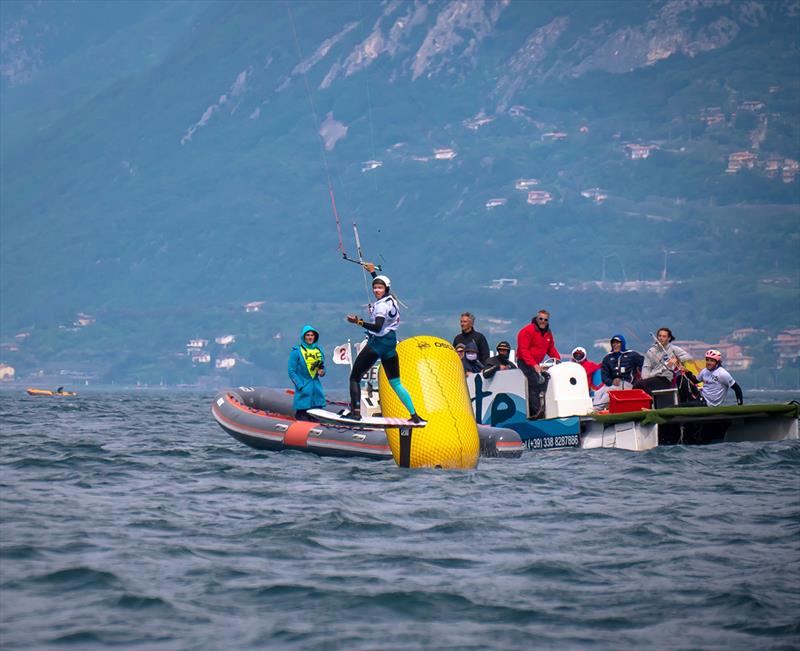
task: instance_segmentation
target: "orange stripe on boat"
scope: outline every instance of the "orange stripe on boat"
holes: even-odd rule
[[[267,431],[265,428],[253,427],[228,418],[215,402],[212,406],[212,412],[219,421],[224,421],[230,427],[239,433],[252,432],[253,434],[276,440],[280,439],[280,432]],[[353,441],[345,441],[333,439],[315,438],[316,443],[328,444],[321,447],[328,447],[332,444],[337,447],[377,450],[384,452],[390,451],[388,442],[382,445],[365,443]],[[268,419],[289,422],[293,419],[281,415],[263,413]],[[246,407],[226,396],[227,402],[242,411],[247,411]],[[294,425],[305,423],[311,425],[306,433],[306,439],[310,431],[315,425],[320,427],[320,423],[310,423],[303,421],[295,421]],[[349,428],[333,426],[337,429],[345,430]],[[289,444],[285,437],[284,443]],[[307,442],[303,447],[307,447]]]
[[[307,441],[310,430],[318,426],[318,423],[303,421],[296,421],[290,425],[284,436],[284,445],[299,447],[307,447]]]

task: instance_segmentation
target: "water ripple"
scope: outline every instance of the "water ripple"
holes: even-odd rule
[[[4,649],[119,648],[162,651],[271,648],[308,650],[441,649],[800,649],[800,442],[660,448],[641,454],[606,450],[530,452],[517,460],[485,459],[474,472],[402,471],[392,463],[256,451],[238,443],[222,432],[209,416],[209,394],[88,393],[59,403],[0,391],[0,579],[0,638]]]

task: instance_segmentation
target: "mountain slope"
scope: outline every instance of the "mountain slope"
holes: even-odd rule
[[[368,255],[381,256],[406,293],[430,311],[473,301],[493,306],[498,294],[476,289],[496,277],[517,277],[522,288],[508,308],[508,317],[524,318],[554,282],[574,286],[575,300],[587,301],[579,284],[598,279],[606,262],[609,280],[658,279],[669,254],[671,278],[693,287],[679,313],[702,311],[707,328],[722,309],[725,325],[739,323],[751,310],[746,294],[762,296],[763,280],[788,278],[787,292],[763,296],[760,320],[780,328],[800,322],[797,298],[798,180],[784,181],[785,160],[799,160],[798,3],[661,2],[641,3],[395,2],[260,3],[3,3],[2,22],[0,321],[4,339],[23,328],[68,322],[81,310],[124,324],[123,314],[203,311],[210,325],[215,313],[257,298],[294,304],[364,300],[357,269],[341,262],[328,185],[333,187],[348,250],[353,250],[348,223],[358,220]],[[659,297],[647,293],[625,304],[620,319],[633,320],[644,310],[659,314]],[[514,183],[530,177],[552,198],[546,206],[531,206]],[[583,321],[602,323],[616,297],[600,295]],[[154,336],[157,319],[143,331],[119,332],[118,339],[135,348]],[[726,175],[731,153],[753,151],[758,163]],[[610,198],[597,206],[580,193],[599,186]],[[645,159],[632,161],[630,146],[650,146]],[[175,321],[183,341],[189,318]],[[487,211],[489,199],[505,199],[505,205]],[[737,300],[722,302],[726,287]],[[370,159],[381,165],[362,172]]]

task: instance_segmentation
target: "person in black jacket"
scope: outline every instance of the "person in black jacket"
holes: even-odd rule
[[[475,316],[468,312],[463,312],[460,318],[461,333],[455,336],[453,340],[453,347],[460,343],[466,346],[469,341],[473,341],[478,351],[478,360],[481,364],[485,364],[490,355],[488,343],[484,335],[474,330],[474,326]]]
[[[466,374],[478,373],[482,370],[484,366],[478,359],[478,349],[474,342],[471,340],[465,344],[464,355],[461,361]]]
[[[622,334],[616,334],[610,339],[611,351],[602,359],[601,370],[602,381],[606,386],[621,389],[631,389],[634,382],[639,379],[644,361],[644,357],[636,351],[627,349],[625,338]]]
[[[502,341],[497,344],[496,349],[497,355],[490,357],[487,362],[481,374],[487,379],[493,377],[496,372],[502,370],[507,370],[516,369],[517,367],[509,358],[511,349],[510,344],[506,341]]]

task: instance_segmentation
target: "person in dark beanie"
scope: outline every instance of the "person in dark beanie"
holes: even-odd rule
[[[482,372],[483,376],[488,379],[494,376],[497,371],[516,369],[517,367],[510,359],[511,345],[506,341],[502,341],[497,344],[496,349],[497,354],[489,358]]]

